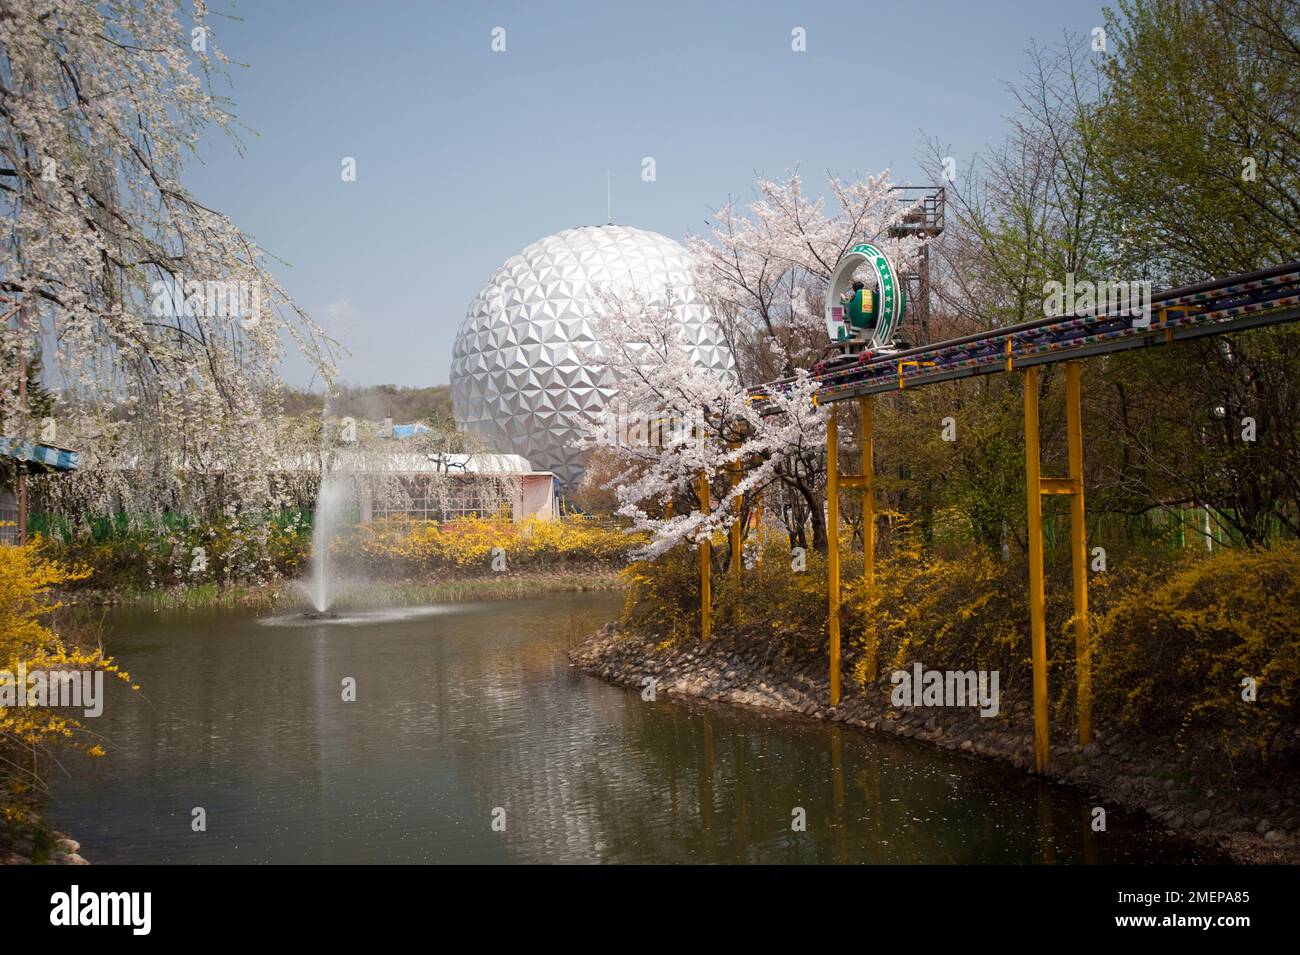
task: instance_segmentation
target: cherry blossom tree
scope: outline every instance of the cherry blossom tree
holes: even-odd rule
[[[889,254],[902,273],[913,269],[922,240],[913,235],[898,237],[891,233],[911,209],[899,200],[888,171],[849,182],[831,176],[828,196],[808,196],[797,173],[784,180],[758,179],[753,199],[745,205],[729,201],[716,212],[708,235],[689,238],[695,282],[723,327],[735,356],[741,384],[760,384],[782,376],[796,379],[786,396],[813,393],[805,372],[828,352],[823,309],[825,289],[839,260],[855,245],[868,240]],[[785,434],[766,463],[771,476],[783,489],[781,512],[793,542],[806,546],[804,523],[812,525],[812,546],[821,552],[827,546],[823,510],[825,478],[825,425],[821,415],[802,413],[781,423],[780,428],[810,426],[811,433]],[[875,277],[864,271],[856,277],[871,286]]]
[[[235,136],[229,104],[214,88],[227,65],[203,0],[184,13],[179,0],[31,0],[16,2],[0,2],[0,205],[6,233],[0,238],[1,353],[8,361],[6,381],[15,381],[14,356],[44,355],[67,408],[75,408],[82,421],[62,421],[57,444],[112,434],[107,456],[123,448],[138,461],[136,475],[158,474],[157,487],[133,487],[127,500],[157,507],[174,489],[176,469],[221,471],[226,498],[236,506],[263,509],[277,497],[264,465],[277,451],[277,367],[286,346],[300,349],[328,382],[332,377],[332,344],[275,280],[264,252],[225,215],[201,202],[182,183],[183,160],[194,152],[204,131],[214,127]],[[6,434],[31,438],[33,429],[12,387],[0,390],[0,410]]]
[[[602,447],[618,466],[608,482],[615,489],[620,514],[631,519],[634,529],[651,532],[651,540],[637,554],[650,560],[682,542],[702,540],[747,518],[749,501],[776,481],[790,460],[813,453],[826,442],[823,413],[811,401],[816,386],[805,370],[798,371],[788,389],[773,393],[767,414],[734,378],[724,379],[692,362],[673,299],[648,297],[642,290],[604,293],[594,328],[596,344],[588,347],[587,359],[620,385],[619,398],[590,421],[581,447]],[[698,483],[702,475],[710,483],[709,506],[703,506]],[[733,498],[744,503],[738,515],[733,511]],[[740,478],[735,487],[730,486],[733,472]],[[783,348],[773,340],[768,347]]]
[[[829,178],[830,208],[826,196],[808,196],[797,173],[784,180],[757,179],[754,198],[744,205],[730,200],[716,211],[707,235],[688,238],[696,285],[729,332],[743,381],[752,385],[815,363],[827,348],[822,309],[825,288],[839,260],[855,245],[868,240],[890,255],[902,273],[912,270],[922,241],[915,236],[895,237],[890,234],[910,210],[898,200],[888,170],[850,182]],[[757,334],[781,341],[786,349],[778,355],[786,366],[772,365],[777,354],[764,347],[745,348]],[[875,279],[864,271],[858,278],[871,286]]]

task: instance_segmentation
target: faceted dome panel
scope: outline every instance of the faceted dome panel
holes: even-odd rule
[[[569,229],[535,242],[505,262],[473,300],[454,344],[450,380],[454,414],[460,428],[480,438],[491,451],[524,455],[536,469],[552,471],[572,487],[582,474],[583,453],[569,445],[582,434],[582,424],[618,395],[618,385],[589,364],[581,348],[593,342],[593,315],[601,288],[634,285],[649,299],[662,299],[670,293],[694,362],[724,377],[734,373],[733,359],[726,342],[692,284],[688,254],[677,242],[656,233],[624,226],[608,225]]]

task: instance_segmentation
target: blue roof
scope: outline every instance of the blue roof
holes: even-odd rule
[[[394,425],[392,428],[392,436],[395,438],[407,438],[422,433],[428,433],[431,429],[425,425],[420,423]]]
[[[41,464],[60,471],[76,470],[79,466],[79,452],[43,444],[36,444],[16,442],[7,437],[0,436],[0,456],[9,457],[20,461]]]

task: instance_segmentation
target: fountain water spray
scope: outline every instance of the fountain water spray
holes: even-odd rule
[[[331,609],[335,600],[336,581],[332,572],[330,553],[330,544],[341,522],[342,511],[348,498],[348,481],[338,472],[337,459],[330,445],[329,400],[327,396],[322,408],[321,427],[320,476],[317,498],[314,511],[309,579],[301,585],[314,610],[306,613],[308,617],[318,618],[338,616]]]
[[[323,468],[314,515],[311,558],[311,575],[306,585],[307,593],[316,615],[325,615],[330,611],[335,599],[335,580],[332,573],[330,557],[330,543],[339,525],[342,509],[347,499],[347,483],[330,468]]]

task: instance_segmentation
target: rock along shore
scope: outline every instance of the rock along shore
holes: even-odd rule
[[[38,834],[39,826],[29,825],[11,827],[0,833],[0,865],[23,865],[32,864],[38,854],[45,857],[40,861],[53,865],[86,865],[91,864],[80,854],[81,844],[61,832],[52,830]],[[38,846],[43,850],[39,853]]]
[[[890,700],[892,685],[884,666],[877,682],[862,688],[848,677],[853,662],[846,658],[840,707],[828,707],[828,680],[824,655],[791,658],[779,643],[716,638],[708,643],[661,644],[621,631],[612,623],[568,652],[574,666],[614,684],[641,690],[647,677],[655,679],[656,694],[752,706],[846,724],[864,731],[903,737],[1033,771],[1032,716],[1029,700],[1003,688],[999,715],[983,719],[975,707],[892,707]],[[1266,784],[1239,789],[1197,775],[1189,756],[1169,745],[1100,723],[1089,746],[1053,744],[1047,777],[1085,790],[1118,805],[1143,812],[1168,830],[1222,851],[1240,863],[1300,863],[1300,789],[1295,780],[1272,779]]]

